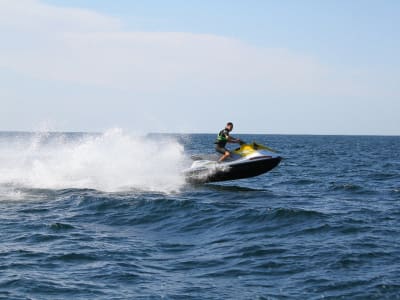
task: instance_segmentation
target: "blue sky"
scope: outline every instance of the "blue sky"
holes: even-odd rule
[[[0,113],[0,130],[35,130],[44,127],[56,130],[100,131],[112,127],[119,127],[136,132],[160,131],[173,132],[216,132],[229,120],[236,122],[235,131],[252,133],[339,134],[400,134],[400,57],[400,19],[400,2],[396,1],[201,1],[161,1],[49,0],[45,1],[21,0],[24,5],[5,0],[0,2],[3,19],[0,12],[0,32],[6,42],[0,49],[0,100],[4,109]]]
[[[340,1],[297,0],[277,1],[258,0],[240,1],[236,0],[198,1],[151,1],[138,1],[76,0],[58,1],[45,1],[52,4],[88,8],[124,19],[124,28],[128,30],[147,31],[169,31],[203,33],[215,34],[239,39],[258,46],[273,47],[283,47],[325,58],[336,63],[362,64],[366,63],[396,65],[400,65],[400,59],[396,53],[400,46],[400,41],[398,37],[400,5],[400,1],[372,1],[368,0]]]

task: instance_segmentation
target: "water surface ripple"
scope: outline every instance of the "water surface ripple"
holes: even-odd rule
[[[245,140],[255,140],[280,150],[284,159],[279,167],[267,174],[249,179],[221,184],[199,185],[183,185],[175,190],[137,189],[106,192],[89,188],[39,188],[3,180],[0,187],[0,299],[323,299],[400,299],[400,137],[316,136],[256,136],[242,135]],[[212,151],[213,135],[173,136],[190,153]],[[1,133],[0,145],[4,148],[8,140],[13,139],[13,133]],[[77,139],[71,133],[64,138]]]

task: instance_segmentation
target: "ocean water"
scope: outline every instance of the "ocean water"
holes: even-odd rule
[[[237,135],[247,141],[258,141],[278,150],[284,158],[277,168],[261,176],[238,181],[203,185],[186,185],[179,171],[189,164],[190,153],[213,152],[214,135],[155,135],[136,137],[119,130],[110,130],[103,134],[73,133],[0,133],[0,299],[400,299],[400,137],[255,135]]]

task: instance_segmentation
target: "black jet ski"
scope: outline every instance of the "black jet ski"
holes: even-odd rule
[[[223,181],[234,180],[257,176],[273,169],[279,164],[282,158],[273,150],[271,148],[253,142],[250,144],[243,144],[232,152],[230,157],[219,164],[218,160],[220,156],[216,155],[206,156],[192,156],[193,162],[191,167],[185,170],[184,174],[187,182],[192,183],[202,183]]]

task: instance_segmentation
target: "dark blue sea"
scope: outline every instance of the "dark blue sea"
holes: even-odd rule
[[[0,133],[0,299],[400,299],[400,137],[366,136],[236,135],[242,139],[265,144],[277,150],[284,159],[277,168],[261,176],[237,181],[199,185],[186,185],[181,174],[193,153],[213,152],[214,135],[149,135],[141,138],[116,129],[102,134],[76,133]]]

